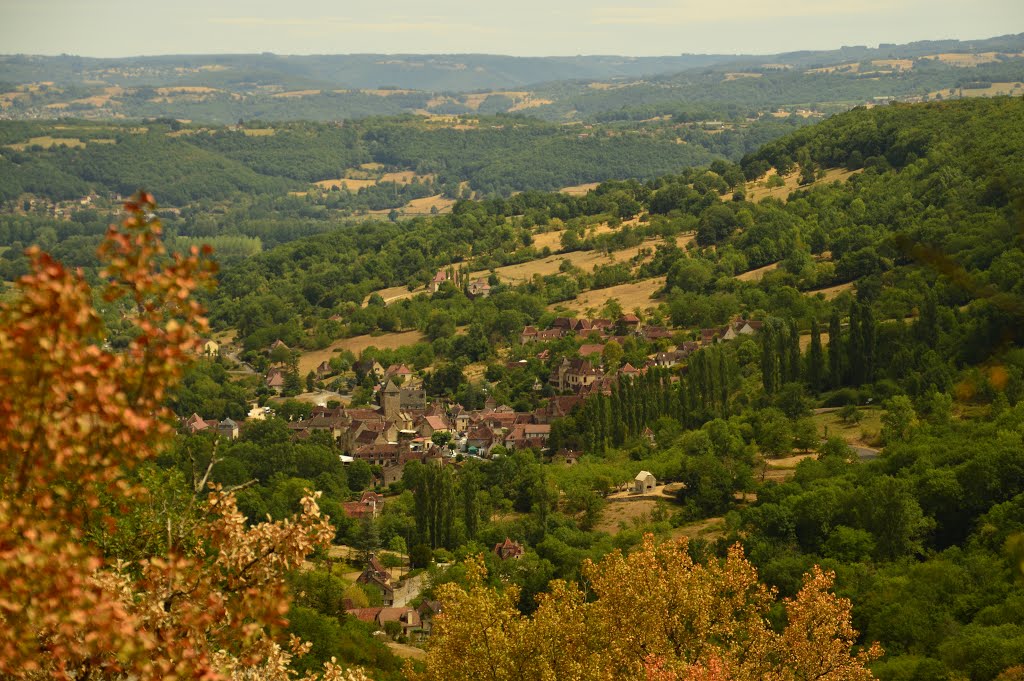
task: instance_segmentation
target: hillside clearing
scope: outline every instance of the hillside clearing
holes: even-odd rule
[[[765,274],[778,268],[781,262],[774,263],[739,274],[734,277],[736,280],[748,282],[759,281]]]
[[[548,306],[549,310],[557,311],[562,310],[572,310],[578,312],[585,312],[588,308],[600,309],[606,301],[616,298],[624,311],[642,310],[655,307],[658,303],[652,297],[654,293],[664,287],[666,278],[662,276],[605,288],[587,291],[582,293],[573,300],[559,302]]]
[[[424,335],[417,330],[403,332],[389,333],[377,335],[362,335],[336,341],[326,348],[301,354],[299,358],[299,373],[302,378],[310,371],[315,369],[322,361],[329,360],[340,352],[350,351],[357,357],[368,347],[391,350],[406,346],[413,345],[424,340]]]
[[[827,300],[831,300],[835,298],[843,292],[853,290],[854,282],[849,282],[837,285],[820,289],[805,291],[804,294],[810,296],[820,294]]]

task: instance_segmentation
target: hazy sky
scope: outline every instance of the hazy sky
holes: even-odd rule
[[[0,53],[67,54],[106,56],[153,54],[274,52],[280,54],[364,53],[479,53],[528,55],[622,54],[627,55],[663,55],[685,53],[771,53],[801,49],[827,49],[847,45],[948,38],[971,39],[1024,31],[1024,0],[639,0],[516,0],[512,1],[392,0],[371,3],[337,0],[0,0]]]

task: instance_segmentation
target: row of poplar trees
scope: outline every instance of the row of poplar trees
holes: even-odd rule
[[[671,417],[687,428],[695,428],[714,418],[727,418],[734,411],[733,393],[739,386],[739,372],[734,344],[724,343],[702,349],[691,355],[683,374],[657,368],[634,378],[621,377],[608,395],[597,393],[585,400],[572,416],[552,423],[551,444],[553,448],[578,448],[585,452],[603,454],[606,448],[622,446],[627,440],[641,435],[661,417]],[[806,351],[802,350],[799,328],[793,319],[768,318],[759,332],[760,366],[765,394],[773,397],[788,383],[803,383],[813,393],[850,386],[855,387],[873,382],[879,374],[878,338],[875,318],[869,305],[855,300],[850,305],[847,324],[843,324],[838,307],[834,308],[827,329],[828,351],[824,347],[822,329],[816,318],[810,322],[810,339]],[[938,336],[934,295],[927,295],[917,326],[917,336],[927,346],[934,347]]]

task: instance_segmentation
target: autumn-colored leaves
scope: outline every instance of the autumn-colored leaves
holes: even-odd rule
[[[770,627],[767,617],[776,595],[758,583],[755,569],[735,546],[722,563],[694,564],[681,541],[657,545],[649,534],[641,548],[626,556],[616,551],[598,564],[585,563],[587,595],[575,584],[553,582],[550,594],[539,598],[539,607],[531,619],[515,611],[515,588],[501,593],[483,586],[480,564],[469,565],[469,590],[450,583],[440,588],[443,613],[435,622],[426,678],[443,680],[468,679],[560,679],[610,681],[615,679],[795,681],[805,679],[848,681],[873,678],[865,665],[882,654],[877,646],[851,655],[857,635],[850,625],[850,603],[830,593],[832,576],[815,569],[796,598],[785,601],[787,624],[780,633]]]
[[[196,499],[189,552],[176,547],[131,563],[112,559],[86,538],[96,528],[116,537],[119,509],[148,494],[131,473],[158,453],[173,435],[172,415],[164,403],[207,324],[191,292],[210,281],[214,264],[197,250],[184,257],[165,252],[151,195],[142,193],[126,204],[127,217],[120,227],[111,227],[99,253],[105,262],[103,300],[120,307],[138,330],[125,350],[116,353],[104,347],[104,327],[82,273],[69,271],[40,251],[31,251],[32,272],[18,283],[19,297],[0,311],[0,677],[88,678],[118,675],[143,679],[218,678],[286,679],[289,657],[305,648],[297,641],[285,650],[274,641],[288,606],[282,575],[317,547],[328,545],[334,531],[310,494],[304,501],[302,515],[291,520],[248,527],[230,495],[214,489],[206,502]],[[342,678],[339,668],[329,665],[325,678]],[[167,514],[167,534],[176,519]]]

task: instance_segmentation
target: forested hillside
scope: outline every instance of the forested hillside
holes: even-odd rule
[[[305,123],[210,128],[167,121],[61,129],[23,122],[1,126],[3,188],[11,186],[0,265],[8,278],[27,268],[19,247],[39,242],[85,268],[85,279],[100,281],[88,250],[107,213],[81,204],[64,218],[38,212],[27,193],[120,191],[136,173],[168,187],[167,238],[178,251],[206,239],[224,247],[216,287],[197,294],[208,309],[214,346],[167,393],[181,432],[131,476],[167,505],[193,497],[206,481],[234,490],[231,522],[264,531],[308,508],[307,488],[323,492],[318,503],[334,524],[330,544],[287,577],[296,601],[286,630],[314,642],[312,656],[287,662],[305,672],[333,658],[393,680],[417,630],[379,619],[384,596],[358,570],[405,569],[418,613],[440,613],[409,678],[804,678],[1014,681],[1024,670],[1024,98],[997,97],[855,108],[812,125],[710,132],[683,120],[568,129],[501,115],[434,129],[425,120],[374,120],[340,126]],[[142,353],[132,301],[108,303],[97,296],[93,354]],[[139,510],[124,538],[95,529],[96,550],[112,557],[160,555],[165,528],[159,511]],[[453,197],[445,213],[352,219],[372,201],[424,188]],[[568,192],[543,192],[603,171],[612,179]],[[355,191],[310,183],[344,179],[368,184]],[[563,374],[578,370],[586,384],[563,383]],[[645,286],[628,304],[620,291]],[[418,407],[400,403],[410,385]],[[153,273],[169,289],[175,273]]]

